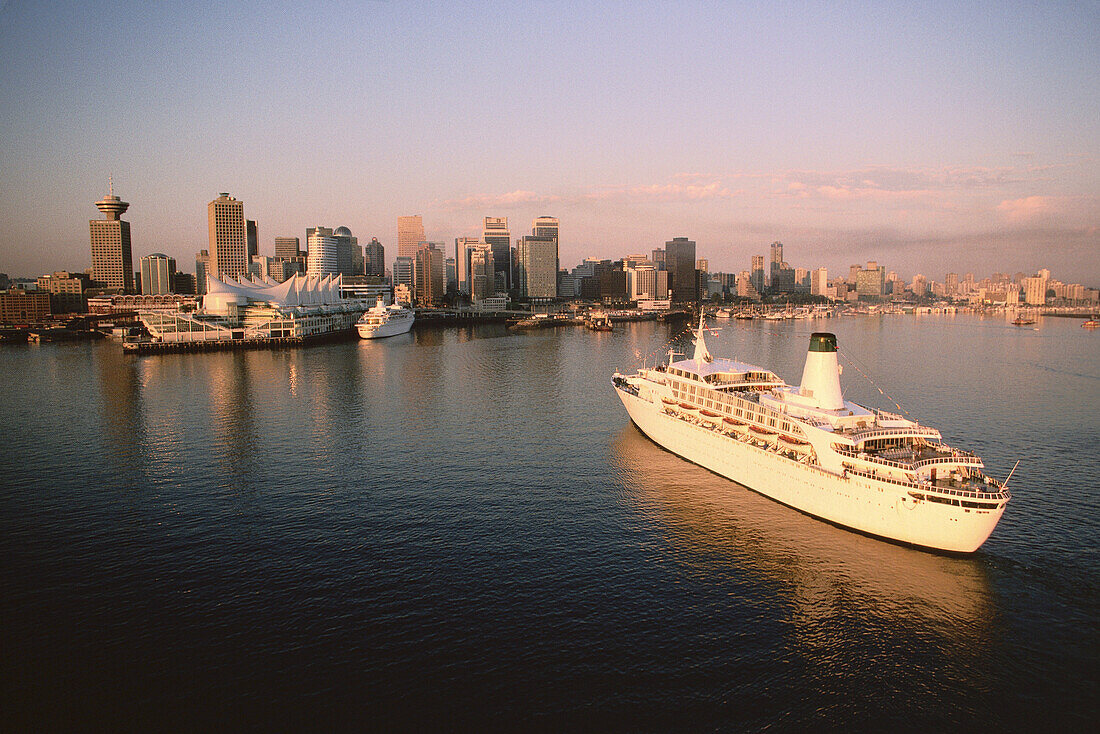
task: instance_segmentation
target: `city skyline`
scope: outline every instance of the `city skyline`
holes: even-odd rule
[[[114,12],[10,2],[0,7],[0,86],[5,89],[0,176],[7,194],[0,206],[0,271],[26,276],[90,266],[86,224],[109,176],[128,203],[134,258],[162,252],[186,264],[209,243],[201,207],[220,191],[231,191],[260,226],[259,252],[272,255],[275,236],[296,236],[319,221],[381,240],[390,262],[397,251],[396,216],[422,215],[426,242],[480,236],[486,216],[525,222],[548,213],[562,222],[559,256],[563,264],[651,251],[674,237],[688,237],[716,271],[738,272],[775,240],[802,254],[798,262],[838,272],[853,263],[877,259],[906,274],[1051,268],[1095,287],[1100,281],[1100,100],[1094,32],[1100,23],[1100,6],[1048,5],[809,6],[760,8],[598,4],[583,10],[546,3],[535,16],[521,7],[387,5],[218,6],[201,38],[193,33],[193,14],[173,7]],[[490,59],[470,49],[486,33],[519,39],[531,29],[556,52],[530,59],[519,44]],[[344,38],[316,60],[299,30],[305,27],[339,29]],[[468,119],[461,111],[480,99],[493,99],[494,115]]]

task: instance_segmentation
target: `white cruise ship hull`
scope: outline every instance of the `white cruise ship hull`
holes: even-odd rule
[[[375,339],[399,335],[409,332],[414,322],[414,316],[410,313],[407,317],[391,319],[380,325],[376,326],[360,323],[356,327],[361,338],[368,339]]]
[[[802,463],[664,412],[663,406],[616,387],[617,393],[636,426],[654,442],[679,456],[781,503],[828,522],[878,537],[935,550],[965,553],[973,552],[989,537],[1004,511],[1003,505],[995,510],[980,510],[927,502],[914,502],[904,486],[853,475],[842,475]]]

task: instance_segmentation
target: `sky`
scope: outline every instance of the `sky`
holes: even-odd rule
[[[134,258],[164,252],[193,273],[195,252],[208,246],[206,205],[223,190],[244,202],[246,218],[258,220],[261,254],[272,254],[275,236],[304,236],[307,226],[348,226],[362,243],[376,236],[395,257],[397,216],[419,213],[432,242],[480,235],[483,216],[507,216],[513,237],[528,233],[536,215],[560,218],[560,264],[649,252],[675,236],[691,237],[712,271],[738,272],[779,240],[791,265],[846,273],[849,264],[875,260],[901,276],[1050,270],[1061,281],[1100,284],[1100,2],[507,2],[79,3],[0,1],[0,271],[17,276],[90,268],[89,221],[112,176],[116,193],[129,203]]]

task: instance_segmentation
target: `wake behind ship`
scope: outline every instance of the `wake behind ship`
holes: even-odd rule
[[[940,431],[891,413],[871,410],[842,398],[835,334],[812,334],[801,385],[791,387],[770,370],[729,359],[713,358],[706,348],[701,321],[693,357],[638,371],[633,375],[614,374],[613,385],[633,421],[644,434],[665,449],[773,499],[821,519],[874,536],[935,550],[969,553],[979,549],[995,528],[1011,495],[1006,486],[980,471],[985,466],[978,456],[943,444]]]

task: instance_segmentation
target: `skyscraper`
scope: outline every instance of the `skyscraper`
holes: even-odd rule
[[[173,280],[176,269],[176,260],[160,253],[155,253],[144,257],[140,259],[141,275],[141,289],[143,295],[160,295],[174,293]]]
[[[243,203],[223,192],[214,200],[208,203],[208,225],[212,274],[219,278],[234,277],[232,278],[247,277],[249,260],[247,250],[246,227],[243,212]]]
[[[764,255],[752,255],[751,262],[750,279],[753,287],[758,294],[763,294],[765,286],[765,259]]]
[[[117,288],[129,293],[134,291],[130,226],[129,222],[121,219],[121,215],[127,211],[129,204],[113,194],[113,182],[109,182],[109,194],[94,204],[106,218],[98,220],[89,220],[92,257],[92,280],[106,288]]]
[[[532,234],[537,237],[552,237],[556,240],[558,239],[559,221],[557,218],[543,215],[533,220],[532,227]]]
[[[481,240],[475,238],[461,237],[455,239],[455,251],[457,286],[459,291],[468,295],[472,295],[471,276],[471,251],[482,246]]]
[[[393,274],[393,284],[395,288],[400,285],[405,286],[409,293],[412,294],[414,285],[414,275],[413,258],[400,256],[395,259]]]
[[[777,241],[772,243],[770,247],[770,264],[769,285],[774,288],[780,284],[780,272],[783,268],[783,244]]]
[[[666,266],[669,273],[669,284],[671,299],[674,303],[689,303],[698,301],[698,285],[695,266],[696,262],[696,243],[684,237],[678,237],[666,242],[665,248]]]
[[[385,253],[384,248],[377,238],[372,238],[371,242],[365,246],[364,261],[364,274],[368,276],[377,276],[381,277],[385,275]]]
[[[307,275],[320,277],[339,274],[339,241],[331,228],[320,227],[308,228],[307,246],[308,250],[307,261]]]
[[[363,255],[357,239],[345,225],[334,229],[333,235],[337,241],[337,273],[352,276],[362,274],[361,270]]]
[[[275,257],[290,260],[301,256],[300,247],[300,241],[298,237],[275,237]]]
[[[397,256],[413,259],[421,244],[425,239],[425,235],[421,215],[416,215],[398,217],[398,249]]]
[[[425,306],[435,305],[441,303],[445,290],[444,253],[435,243],[426,243],[417,251],[414,268],[414,285],[415,299],[418,304]]]
[[[507,218],[485,217],[482,241],[492,249],[494,264],[494,278],[496,282],[496,290],[510,290],[512,286],[511,259],[511,241]]]
[[[258,255],[258,226],[256,220],[246,220],[246,230],[247,252],[249,262],[253,256]]]
[[[519,242],[517,248],[517,261],[516,286],[520,291],[520,295],[533,299],[554,299],[557,295],[558,245],[556,236],[524,236]]]
[[[195,255],[196,279],[196,294],[205,294],[207,290],[208,277],[211,267],[211,258],[208,250],[202,250]]]
[[[652,256],[651,258],[657,270],[662,271],[667,270],[666,263],[666,254],[665,250],[661,248],[657,248],[652,251]]]
[[[494,266],[492,250],[486,244],[479,247],[473,247],[469,248],[470,262],[470,272],[469,279],[471,300],[476,303],[490,297],[495,291],[493,284],[494,276]]]

